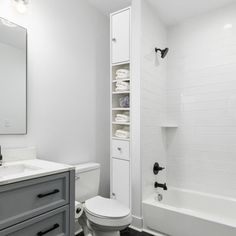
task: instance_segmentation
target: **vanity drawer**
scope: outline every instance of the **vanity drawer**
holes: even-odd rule
[[[0,236],[69,236],[69,207],[65,206],[49,212],[49,213],[44,214],[19,224],[15,225],[4,230],[0,231]]]
[[[129,141],[118,140],[114,140],[113,138],[112,143],[112,157],[122,159],[127,160],[131,159],[128,157],[130,156],[129,151],[130,150],[129,145]]]
[[[65,172],[60,174],[52,175],[45,177],[24,181],[6,185],[0,186],[0,230],[28,219],[34,217],[38,215],[57,208],[69,203],[69,173]]]

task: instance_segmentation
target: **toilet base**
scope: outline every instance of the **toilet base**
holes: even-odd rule
[[[107,221],[105,223],[97,220],[98,223],[93,223],[95,222],[91,221],[91,214],[89,219],[85,213],[85,211],[82,215],[77,221],[83,230],[84,236],[120,236],[120,230],[127,228],[131,221],[131,215],[127,216],[127,218],[124,218],[122,224],[121,224],[120,220],[119,222],[113,222],[111,225],[111,222]],[[111,226],[107,226],[107,225],[109,222]]]
[[[97,230],[97,228],[94,229],[88,221],[84,213],[78,220],[78,222],[83,230],[84,236],[120,236],[120,232],[118,231],[105,231]]]
[[[85,236],[93,236],[93,234],[91,230],[89,228],[87,224],[87,219],[84,213],[78,220],[78,222],[80,225],[83,231],[84,235]]]
[[[103,226],[95,224],[94,223],[89,221],[88,219],[87,222],[88,227],[92,233],[93,236],[120,236],[120,231],[116,229],[112,228],[109,229]]]
[[[92,227],[90,223],[88,221],[84,213],[78,220],[78,222],[83,230],[84,236],[120,236],[120,232],[116,230],[114,232],[113,230],[109,231],[104,231],[97,229],[98,228],[94,225],[96,227]]]

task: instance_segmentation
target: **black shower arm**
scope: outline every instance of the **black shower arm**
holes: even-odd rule
[[[157,53],[158,51],[162,52],[162,50],[158,48],[155,48],[155,52]]]

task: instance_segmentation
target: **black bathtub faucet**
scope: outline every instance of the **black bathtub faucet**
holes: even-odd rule
[[[155,189],[156,188],[161,188],[166,191],[167,190],[167,186],[166,183],[163,184],[156,182],[154,184]]]

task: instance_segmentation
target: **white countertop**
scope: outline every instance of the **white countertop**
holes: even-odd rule
[[[0,167],[0,185],[4,185],[12,183],[21,181],[40,177],[54,174],[72,170],[75,169],[74,167],[69,165],[58,163],[37,159],[32,159],[30,160],[24,160],[5,163],[1,166]]]

